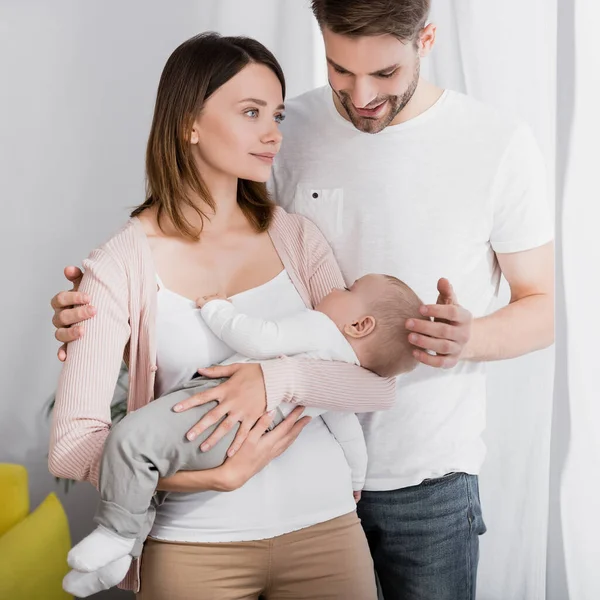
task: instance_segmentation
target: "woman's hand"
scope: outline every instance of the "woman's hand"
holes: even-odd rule
[[[204,471],[180,471],[171,477],[159,480],[158,490],[181,492],[195,492],[209,490],[226,492],[238,489],[274,459],[281,454],[295,441],[302,430],[310,420],[310,417],[301,417],[304,407],[296,407],[287,418],[271,431],[265,432],[271,423],[273,418],[270,414],[263,415],[251,430],[244,443],[234,457],[228,458],[222,466]]]
[[[227,459],[220,469],[224,470],[224,479],[233,491],[242,486],[274,459],[282,454],[297,438],[302,430],[310,421],[312,417],[301,417],[304,407],[296,407],[284,420],[271,431],[266,431],[274,418],[269,412],[260,418],[252,429],[239,450],[233,457]]]
[[[230,377],[227,381],[215,387],[197,394],[177,404],[173,409],[178,412],[213,401],[217,401],[218,405],[206,414],[187,434],[188,440],[193,440],[204,431],[227,415],[215,430],[200,447],[202,451],[207,451],[212,447],[230,430],[239,422],[240,426],[235,438],[228,451],[228,456],[232,457],[239,449],[257,421],[266,412],[266,393],[261,366],[257,363],[243,363],[197,370],[201,375],[212,378]]]

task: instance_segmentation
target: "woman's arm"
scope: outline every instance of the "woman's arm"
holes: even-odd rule
[[[92,297],[98,314],[86,324],[86,331],[83,337],[69,344],[69,351],[61,374],[57,391],[52,423],[49,453],[49,470],[54,476],[82,481],[88,481],[98,489],[99,465],[105,441],[110,431],[111,419],[110,407],[119,373],[125,346],[130,336],[127,278],[123,268],[105,250],[95,250],[84,263],[85,271],[79,290]]]
[[[327,361],[313,361],[296,358],[283,358],[261,363],[267,396],[267,410],[272,410],[282,402],[288,402],[330,410],[357,412],[369,412],[389,409],[394,405],[396,394],[396,378],[383,378],[363,368],[346,363]],[[303,220],[302,225],[304,229],[303,248],[305,254],[307,283],[313,308],[334,288],[342,288],[346,285],[337,262],[329,245],[322,234],[313,223],[302,217],[297,217]]]

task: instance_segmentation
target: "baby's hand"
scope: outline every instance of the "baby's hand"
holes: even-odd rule
[[[220,299],[229,301],[225,294],[221,292],[216,292],[218,293],[203,296],[197,299],[196,303],[199,308],[203,308],[205,304],[213,300]]]
[[[360,501],[361,497],[361,491],[354,491],[353,494],[356,504],[357,503]]]

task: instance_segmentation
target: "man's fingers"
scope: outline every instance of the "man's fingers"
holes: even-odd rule
[[[237,370],[239,364],[233,364],[231,365],[220,365],[206,368],[198,369],[198,373],[206,377],[211,378],[218,378],[231,377]]]
[[[457,298],[452,285],[447,278],[441,278],[438,282],[437,287],[439,294],[444,298],[444,304],[448,303],[457,304]]]
[[[438,353],[436,354],[451,355],[453,354],[458,355],[461,351],[461,346],[455,342],[447,339],[440,339],[433,337],[411,333],[409,336],[410,343],[422,349],[428,350]]]
[[[66,349],[67,348],[66,344],[64,344],[58,349],[57,353],[57,356],[60,361],[63,362],[65,361],[67,356]]]
[[[69,327],[75,324],[89,319],[96,315],[96,308],[89,305],[80,306],[70,309],[66,309],[55,312],[55,314],[52,320],[53,325],[57,328],[64,327]]]
[[[215,430],[200,446],[201,451],[206,452],[216,445],[228,432],[240,423],[237,418],[231,415],[228,415],[219,425]]]
[[[72,282],[78,285],[81,278],[83,274],[81,270],[75,266],[67,266],[64,270],[64,274],[67,279]]]
[[[89,304],[91,300],[88,295],[77,291],[61,291],[51,299],[51,305],[53,309],[60,309],[69,308],[73,306]]]
[[[454,305],[447,305],[434,304],[421,307],[420,311],[422,315],[457,323],[461,323],[470,320],[471,316],[469,312],[461,306],[453,304]]]
[[[83,334],[83,328],[80,326],[75,326],[77,327],[60,328],[55,331],[55,337],[57,341],[67,344],[80,338]]]
[[[410,319],[406,324],[406,327],[412,332],[419,334],[444,340],[449,340],[457,342],[462,341],[463,333],[458,327],[445,323],[428,321],[419,319],[415,320]]]
[[[455,367],[458,361],[458,358],[454,356],[443,356],[441,355],[433,356],[423,351],[418,350],[414,350],[413,355],[418,361],[426,365],[437,368],[449,369]]]

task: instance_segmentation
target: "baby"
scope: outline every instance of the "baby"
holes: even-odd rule
[[[159,477],[167,477],[180,470],[205,470],[223,464],[238,428],[233,429],[206,453],[198,448],[219,424],[214,425],[191,443],[184,435],[199,419],[217,404],[212,402],[181,413],[174,413],[172,407],[185,398],[220,384],[224,380],[195,378],[176,391],[158,398],[143,408],[130,414],[113,427],[106,441],[101,462],[99,484],[101,501],[94,520],[99,526],[70,551],[67,562],[72,569],[62,582],[65,590],[79,597],[85,597],[118,584],[125,576],[133,557],[140,555],[143,543],[153,524],[156,505],[165,494],[155,492]],[[358,279],[350,288],[332,290],[313,310],[307,309],[275,322],[242,314],[221,294],[204,297],[200,303],[202,316],[213,333],[237,353],[222,364],[267,360],[283,355],[292,355],[315,359],[344,361],[362,366],[381,376],[390,377],[413,370],[417,363],[407,338],[405,322],[408,318],[419,319],[422,302],[406,284],[392,276],[371,274]],[[366,477],[367,453],[361,426],[355,414],[308,409],[303,414],[321,418],[342,448],[351,471],[354,496],[357,502]],[[272,426],[277,426],[296,406],[283,403],[276,411]]]

